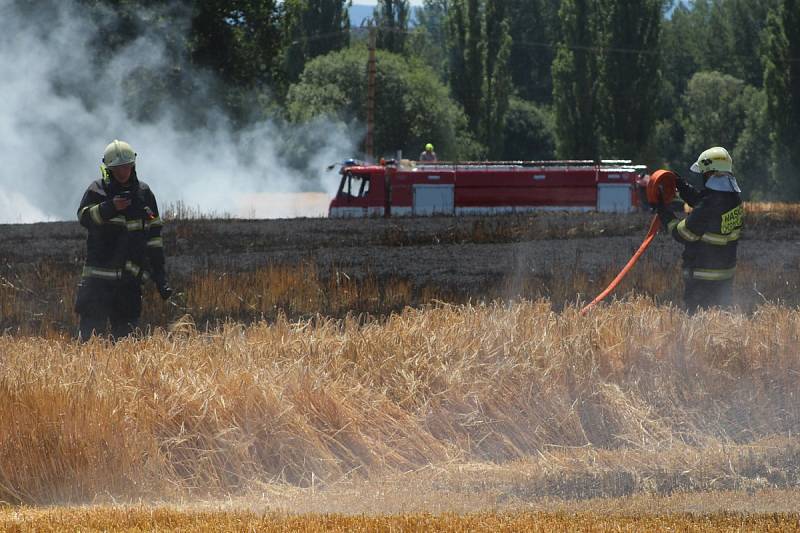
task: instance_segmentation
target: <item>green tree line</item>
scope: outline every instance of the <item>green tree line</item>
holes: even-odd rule
[[[737,173],[751,198],[800,200],[800,0],[427,0],[415,11],[406,0],[379,0],[370,23],[354,27],[348,16],[350,0],[73,0],[95,19],[99,30],[95,45],[99,62],[108,61],[111,52],[152,31],[163,35],[174,68],[156,73],[141,71],[131,82],[131,110],[140,121],[153,117],[167,101],[197,110],[199,98],[215,102],[238,125],[267,118],[295,123],[309,123],[324,117],[346,126],[359,139],[365,134],[369,32],[376,32],[377,64],[375,143],[378,155],[391,155],[400,149],[413,158],[427,141],[435,144],[441,159],[627,159],[684,173],[700,151],[714,145],[725,145],[733,154]],[[15,0],[21,9],[37,9],[55,0]],[[186,76],[184,64],[208,73],[208,77]]]

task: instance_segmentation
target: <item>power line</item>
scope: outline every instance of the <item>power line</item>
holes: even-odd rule
[[[558,43],[520,40],[512,40],[512,46],[519,46],[531,48],[540,48],[552,50],[563,48],[574,51],[580,51],[600,53],[609,53],[635,55],[657,56],[662,54],[663,50],[642,49],[619,47],[606,47],[602,46]],[[376,30],[384,32],[393,32],[412,35],[420,31],[427,31],[423,26],[421,30],[382,26],[375,26]],[[304,39],[305,42],[321,40],[336,37],[341,37],[345,30],[312,35]],[[354,33],[368,33],[368,27],[351,27],[347,31]],[[734,59],[745,59],[753,56],[737,54],[726,54],[726,57]],[[800,57],[789,57],[784,60],[792,63],[800,61]],[[293,45],[303,44],[299,39],[289,43]],[[487,41],[495,44],[500,44],[500,40],[494,39]],[[441,29],[444,25],[434,25]]]

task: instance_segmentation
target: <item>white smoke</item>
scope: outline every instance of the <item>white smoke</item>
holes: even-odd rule
[[[20,11],[20,1],[0,0],[0,209],[0,223],[31,222],[47,220],[74,220],[81,196],[90,182],[98,177],[103,148],[116,137],[132,144],[138,153],[137,168],[139,178],[151,185],[162,207],[180,202],[192,211],[239,216],[283,216],[285,212],[269,213],[248,204],[248,198],[266,198],[268,194],[315,190],[331,193],[339,182],[332,173],[325,173],[325,165],[352,155],[355,145],[343,127],[324,123],[286,128],[266,120],[237,131],[223,113],[212,106],[202,106],[203,127],[187,130],[180,110],[159,108],[157,121],[144,123],[134,119],[125,81],[138,70],[166,68],[166,45],[155,35],[145,35],[121,50],[100,69],[93,59],[96,50],[90,47],[98,35],[97,25],[85,12],[71,2],[60,2],[57,9]],[[307,140],[310,153],[301,171],[289,165],[281,147],[289,137]],[[194,77],[194,85],[202,91],[210,75],[188,69],[184,75]],[[294,208],[293,215],[320,216],[319,205],[306,212]]]

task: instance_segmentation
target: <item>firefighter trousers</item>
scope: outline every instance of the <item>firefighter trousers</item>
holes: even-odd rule
[[[727,308],[733,306],[733,299],[732,295],[733,279],[721,280],[700,280],[692,278],[684,278],[684,303],[686,310],[690,313],[715,307]]]
[[[84,278],[79,282],[75,306],[75,310],[79,315],[79,339],[86,341],[93,335],[105,335],[110,334],[115,340],[129,335],[137,329],[142,307],[142,294],[140,284],[134,280],[126,280],[114,281],[92,278]]]

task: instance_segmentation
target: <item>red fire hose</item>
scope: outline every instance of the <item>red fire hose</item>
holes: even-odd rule
[[[650,245],[660,227],[660,219],[656,214],[652,220],[647,234],[641,245],[628,262],[605,290],[600,293],[596,298],[582,309],[580,314],[585,315],[588,311],[614,291],[619,284],[632,268]],[[652,205],[671,202],[674,198],[676,193],[676,174],[666,170],[658,170],[651,175],[647,184],[647,201]]]

